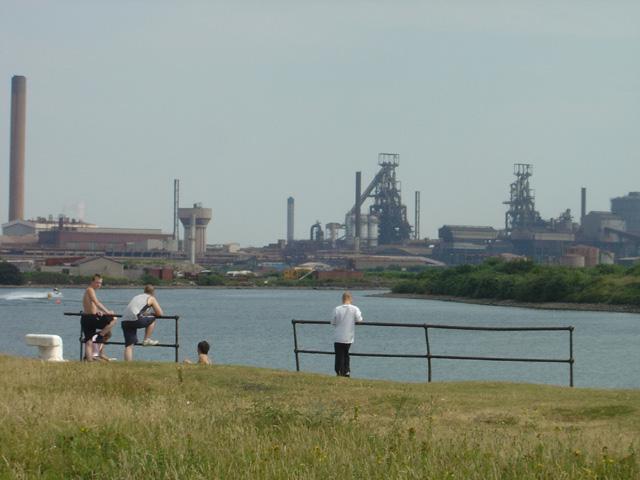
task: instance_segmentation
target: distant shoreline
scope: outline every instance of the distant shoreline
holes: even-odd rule
[[[431,300],[482,305],[546,310],[583,311],[595,311],[619,313],[632,313],[636,314],[640,313],[640,306],[632,305],[620,305],[583,303],[551,302],[540,303],[522,302],[511,300],[478,299],[445,295],[411,294],[379,293],[374,295],[381,297],[390,298]]]
[[[512,300],[478,299],[445,295],[415,294],[398,294],[389,292],[389,287],[359,286],[346,287],[330,286],[230,286],[167,285],[154,287],[159,290],[172,289],[180,290],[185,289],[213,290],[220,289],[247,290],[316,290],[339,291],[350,290],[354,291],[365,290],[378,290],[382,293],[375,293],[369,296],[388,298],[430,300],[481,305],[546,310],[575,311],[595,311],[615,313],[625,313],[640,314],[640,306],[630,305],[556,302],[535,303],[529,302],[520,302]],[[62,291],[73,289],[85,289],[88,285],[0,285],[0,289],[50,289],[57,288]],[[102,286],[102,290],[133,289],[140,289],[142,285],[118,285],[110,286]]]
[[[340,286],[283,286],[271,285],[261,286],[247,285],[245,286],[239,285],[159,285],[153,285],[156,290],[169,289],[199,289],[203,290],[210,289],[266,290],[326,290],[339,291],[350,290],[354,291],[361,290],[370,290],[389,291],[390,287],[370,286],[358,286],[356,285],[348,287]],[[50,284],[36,285],[0,285],[0,289],[51,289],[56,288],[60,291],[74,289],[85,289],[90,285],[48,285]],[[120,289],[142,289],[144,285],[106,285],[101,287],[101,290]]]

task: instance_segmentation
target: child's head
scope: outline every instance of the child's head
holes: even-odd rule
[[[197,344],[197,349],[199,354],[204,354],[204,355],[208,354],[210,347],[209,343],[206,341],[202,341]]]

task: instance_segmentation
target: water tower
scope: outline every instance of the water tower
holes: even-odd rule
[[[191,263],[195,263],[196,256],[203,256],[206,251],[206,229],[208,224],[212,218],[212,208],[203,208],[201,203],[195,203],[192,208],[179,208],[178,213],[179,218],[184,227],[184,249],[190,259]]]

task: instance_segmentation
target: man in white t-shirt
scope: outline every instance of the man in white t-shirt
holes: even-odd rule
[[[121,318],[121,324],[125,340],[124,361],[133,361],[133,351],[134,345],[138,343],[137,330],[144,328],[145,332],[142,346],[155,346],[159,344],[159,341],[151,339],[150,337],[155,328],[156,316],[163,316],[163,312],[155,296],[155,288],[151,285],[144,286],[144,293],[134,296],[125,309]]]
[[[350,372],[349,349],[354,340],[355,322],[359,323],[363,322],[362,314],[359,308],[352,304],[352,295],[348,292],[344,292],[342,296],[342,305],[335,308],[332,323],[334,328],[335,369],[337,376],[350,377]]]

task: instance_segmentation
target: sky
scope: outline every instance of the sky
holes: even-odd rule
[[[26,217],[66,214],[106,227],[173,228],[173,178],[180,178],[180,203],[187,208],[197,201],[214,210],[206,235],[210,244],[237,242],[244,246],[261,246],[286,237],[286,203],[289,195],[295,198],[295,238],[307,239],[312,223],[344,222],[345,213],[353,206],[355,171],[362,171],[364,189],[378,170],[378,152],[399,153],[398,178],[411,225],[414,217],[414,191],[421,191],[420,236],[435,238],[442,224],[502,226],[515,163],[532,163],[536,206],[543,218],[552,218],[569,208],[578,220],[580,212],[580,187],[587,187],[587,210],[610,210],[610,199],[640,188],[640,2],[619,0],[485,1],[311,1],[25,0],[0,0],[0,222],[8,221],[10,88],[12,75],[27,76]]]

